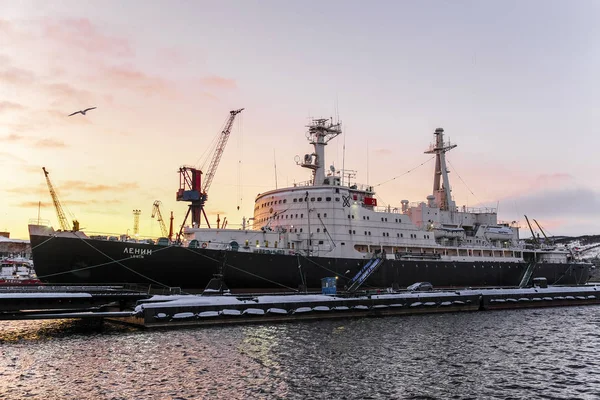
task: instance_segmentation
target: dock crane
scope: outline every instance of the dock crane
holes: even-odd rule
[[[162,204],[160,200],[156,200],[153,204],[151,218],[156,218],[159,223],[160,227],[163,237],[168,237],[170,242],[172,240],[173,230],[173,214],[171,211],[170,224],[170,228],[168,232],[164,220],[160,211],[160,207]]]
[[[537,239],[532,227],[527,216],[525,214],[525,218],[531,232],[532,236],[532,241],[534,245],[538,245],[540,244],[538,239]]]
[[[50,193],[52,198],[57,215],[60,226],[63,231],[68,231],[70,230],[75,231],[79,231],[79,222],[75,219],[72,221],[73,223],[72,229],[69,229],[69,224],[66,217],[61,204],[50,180],[49,176],[49,172],[43,167],[42,167]]]
[[[189,215],[192,214],[192,226],[199,227],[203,215],[209,229],[210,225],[204,209],[204,205],[207,199],[207,194],[215,174],[226,144],[230,135],[232,126],[236,116],[245,109],[241,108],[242,109],[232,110],[227,120],[221,133],[202,185],[202,176],[203,172],[199,169],[188,166],[183,166],[179,168],[180,180],[180,187],[176,195],[176,201],[186,201],[191,203],[185,216],[178,235],[178,240],[181,236],[186,222]]]
[[[553,242],[546,234],[536,219],[533,219],[533,220],[540,230],[543,235],[545,239],[546,243],[551,244],[551,245],[554,244]]]

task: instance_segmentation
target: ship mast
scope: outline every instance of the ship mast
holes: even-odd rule
[[[451,190],[448,177],[448,171],[445,158],[445,153],[458,146],[455,144],[451,144],[450,142],[444,143],[443,136],[444,129],[440,128],[437,128],[434,133],[435,137],[435,143],[431,145],[429,150],[424,152],[427,154],[436,154],[436,162],[434,176],[433,194],[437,204],[441,210],[452,211],[456,211],[456,206],[451,196]]]
[[[314,145],[314,152],[311,154],[305,154],[304,159],[301,166],[312,170],[313,174],[312,185],[322,185],[325,178],[325,172],[324,168],[325,162],[324,151],[324,147],[329,141],[342,133],[341,129],[341,125],[339,122],[335,124],[329,119],[314,119],[312,123],[306,127],[309,128],[306,136],[310,143]]]

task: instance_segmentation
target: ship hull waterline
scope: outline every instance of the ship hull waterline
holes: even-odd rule
[[[270,254],[157,245],[90,239],[53,237],[30,235],[34,266],[39,279],[44,283],[78,285],[120,285],[129,284],[174,287],[185,289],[203,289],[216,274],[222,272],[224,282],[232,291],[273,290],[296,290],[301,287],[320,290],[322,278],[337,276],[340,290],[353,277],[368,260],[358,259],[315,257],[306,257],[302,255]],[[416,282],[430,282],[435,287],[513,287],[519,285],[527,269],[528,263],[467,261],[458,262],[435,260],[395,260],[387,259],[361,288],[406,287]],[[588,264],[572,263],[536,263],[531,279],[544,276],[549,284],[566,285],[586,284],[591,274]]]

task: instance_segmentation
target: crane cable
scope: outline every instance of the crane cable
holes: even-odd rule
[[[425,161],[417,166],[407,171],[402,174],[390,179],[378,184],[373,186],[373,187],[377,187],[392,181],[405,175],[415,170],[424,165],[435,158],[435,156],[434,156],[429,159]]]
[[[468,186],[466,183],[458,173],[456,169],[452,164],[449,159],[446,159],[446,160],[450,165],[453,169],[458,177],[469,191],[475,198],[478,202],[479,204],[483,204],[482,203],[479,199]]]

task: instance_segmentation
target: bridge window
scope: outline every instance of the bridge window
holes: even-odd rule
[[[339,199],[341,198],[337,197],[336,196],[335,201],[339,202],[341,200]]]
[[[356,218],[354,217],[356,216],[352,215],[352,219]]]
[[[349,230],[349,234],[352,234],[352,230]]]
[[[315,198],[313,197],[309,200],[312,202],[316,201],[315,200]]]
[[[323,232],[327,232],[327,228],[325,228],[324,227]]]
[[[294,197],[293,202],[297,202],[297,199],[295,198]]]
[[[326,201],[330,201],[333,199],[330,197],[326,197]]]
[[[287,201],[287,199],[283,199],[283,203],[286,203]]]
[[[319,197],[318,196],[317,201],[321,202],[319,201],[322,201],[322,199],[323,198]]]
[[[369,218],[371,217],[367,216],[367,220],[369,220]]]
[[[327,218],[327,213],[324,213],[324,218]]]
[[[317,233],[320,233],[320,228],[317,228]]]
[[[303,202],[303,200],[304,199],[300,198],[299,197],[298,202]]]
[[[300,228],[300,233],[302,233],[303,229],[304,228]]]
[[[364,234],[367,235],[367,231],[365,231]]]
[[[356,233],[354,229],[352,232],[354,235]]]
[[[348,215],[348,219],[352,218],[351,217],[349,213]]]
[[[323,244],[325,242],[321,240],[320,239],[319,244]]]
[[[303,214],[301,212],[300,217],[301,218],[303,218]]]

